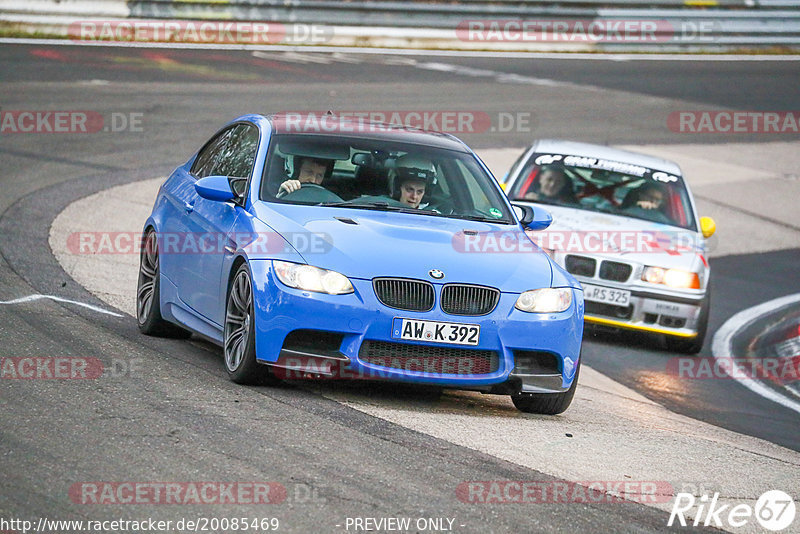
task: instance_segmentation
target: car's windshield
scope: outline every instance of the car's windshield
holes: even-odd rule
[[[265,168],[260,197],[264,201],[410,213],[423,215],[480,220],[512,224],[514,220],[505,200],[491,177],[470,153],[382,139],[367,139],[325,135],[296,135],[283,134],[274,136]]]
[[[507,193],[512,200],[529,201],[626,216],[695,230],[696,226],[687,190],[681,176],[632,164],[595,158],[547,153],[537,153],[532,155],[521,169]]]

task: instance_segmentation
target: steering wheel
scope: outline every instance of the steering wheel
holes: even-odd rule
[[[301,189],[294,191],[290,193],[286,193],[285,190],[281,190],[277,193],[276,198],[281,198],[285,196],[289,196],[303,189],[315,189],[313,188],[327,190],[326,188],[318,184],[310,182],[306,182],[301,184]]]

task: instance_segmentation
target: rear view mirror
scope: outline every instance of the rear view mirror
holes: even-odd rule
[[[374,166],[374,159],[371,153],[356,153],[352,156],[351,161],[352,164],[358,166],[367,166],[369,167]]]

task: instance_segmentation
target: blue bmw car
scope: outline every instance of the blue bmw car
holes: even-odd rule
[[[137,321],[144,334],[186,337],[194,333],[222,346],[227,375],[237,383],[260,383],[303,376],[396,381],[510,395],[515,406],[524,412],[556,414],[566,410],[574,395],[579,375],[584,303],[581,285],[534,245],[526,233],[546,228],[553,219],[544,209],[512,205],[482,161],[462,142],[451,135],[332,116],[245,115],[223,127],[163,183],[144,227],[137,293]]]

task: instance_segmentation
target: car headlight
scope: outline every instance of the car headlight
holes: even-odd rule
[[[647,266],[643,271],[641,279],[649,283],[666,285],[675,288],[686,288],[699,289],[700,285],[698,273],[686,271],[678,269],[668,269],[652,266]]]
[[[520,310],[525,312],[542,313],[556,313],[561,312],[569,308],[572,302],[572,290],[569,288],[544,288],[522,292],[518,298],[515,307]]]
[[[335,295],[351,293],[355,290],[347,277],[337,272],[319,268],[309,265],[273,260],[273,268],[279,280],[287,286],[307,291],[327,293]]]

